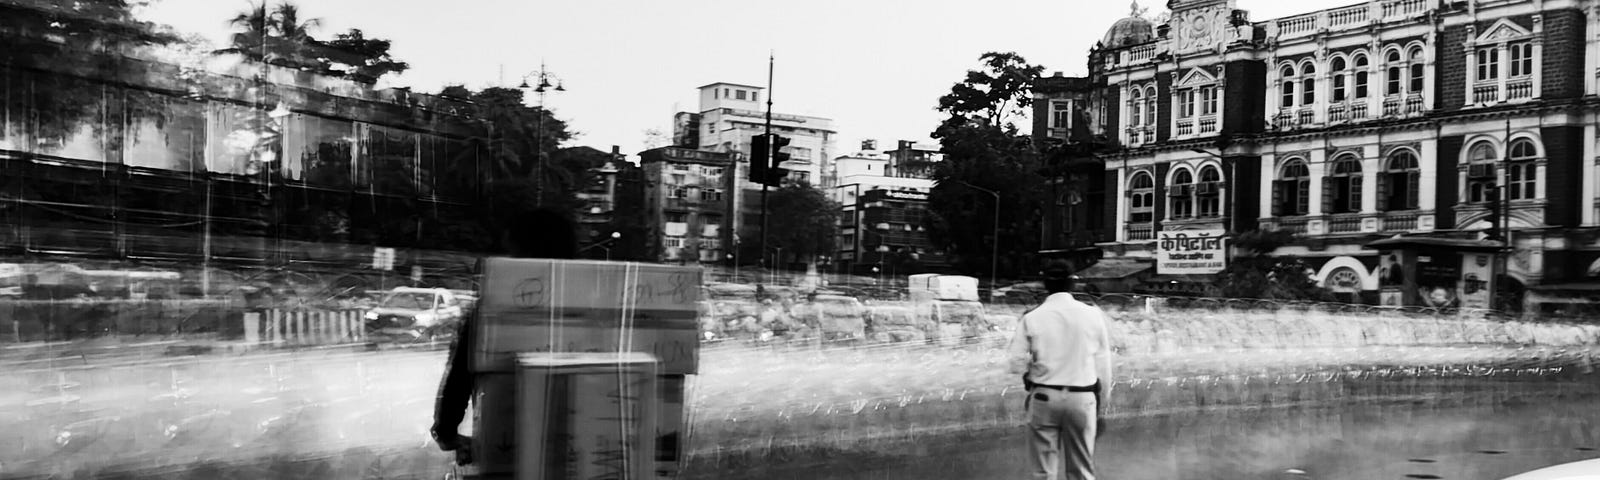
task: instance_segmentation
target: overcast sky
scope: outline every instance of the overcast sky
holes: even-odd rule
[[[616,144],[631,155],[643,149],[646,130],[654,128],[670,134],[673,112],[697,110],[696,86],[722,81],[766,86],[768,51],[777,54],[774,111],[833,118],[840,133],[839,154],[856,151],[861,139],[878,139],[883,146],[900,139],[925,141],[940,120],[935,103],[987,51],[1014,51],[1051,72],[1082,76],[1087,52],[1113,22],[1130,14],[1129,4],[1118,1],[1039,0],[835,0],[739,2],[700,0],[300,0],[301,14],[322,20],[319,38],[354,27],[394,42],[392,53],[413,67],[391,83],[431,93],[448,84],[464,84],[475,89],[495,85],[513,86],[544,62],[548,70],[563,80],[568,91],[547,95],[547,105],[581,134],[568,145],[586,145],[605,150]],[[145,17],[223,43],[230,30],[225,21],[249,6],[245,0],[158,0]],[[1256,21],[1361,2],[1353,0],[1238,0]],[[1143,0],[1150,18],[1165,10],[1165,2]]]

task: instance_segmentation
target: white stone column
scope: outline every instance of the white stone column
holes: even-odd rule
[[[1362,148],[1362,198],[1361,213],[1369,214],[1378,212],[1377,186],[1381,173],[1382,164],[1381,151],[1379,145],[1367,145]]]
[[[1581,168],[1582,175],[1581,182],[1580,204],[1581,224],[1587,226],[1592,226],[1597,224],[1595,209],[1596,186],[1597,182],[1596,169],[1596,148],[1597,136],[1596,119],[1593,113],[1585,114],[1586,119],[1583,130]],[[1593,75],[1586,75],[1592,79]]]
[[[1260,162],[1261,162],[1260,189],[1261,195],[1259,201],[1259,218],[1264,219],[1272,217],[1272,201],[1273,183],[1277,178],[1278,175],[1276,161],[1276,154],[1268,153],[1262,156]]]
[[[1117,177],[1115,191],[1117,202],[1116,217],[1113,224],[1121,226],[1115,229],[1115,238],[1117,242],[1127,242],[1127,234],[1128,216],[1130,208],[1128,177],[1126,168],[1116,168]]]
[[[1431,138],[1421,142],[1418,161],[1419,161],[1420,176],[1418,198],[1419,202],[1418,209],[1425,211],[1430,211],[1435,209],[1437,205],[1437,190],[1438,158],[1437,141]]]
[[[1308,164],[1310,176],[1308,202],[1308,216],[1315,217],[1323,215],[1322,207],[1323,191],[1323,181],[1327,174],[1327,153],[1325,149],[1314,149],[1309,153]]]

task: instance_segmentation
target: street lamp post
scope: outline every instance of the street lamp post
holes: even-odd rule
[[[610,238],[590,245],[577,251],[581,254],[583,252],[593,248],[600,248],[604,250],[606,255],[605,259],[609,262],[611,259],[611,244],[619,240],[623,235],[619,232],[611,233]]]
[[[994,293],[998,287],[996,286],[997,272],[998,248],[999,239],[998,232],[1000,205],[1000,194],[996,191],[977,186],[961,180],[960,183],[966,186],[992,195],[994,199],[993,236],[991,258],[990,293],[991,300],[995,297]]]
[[[545,160],[545,148],[543,140],[544,132],[544,119],[548,114],[545,102],[547,92],[552,89],[551,80],[556,80],[552,90],[559,92],[565,92],[564,83],[560,78],[548,73],[542,60],[539,70],[525,75],[519,88],[525,89],[530,88],[528,78],[537,76],[538,80],[537,85],[533,86],[533,91],[537,93],[539,98],[538,115],[536,122],[536,160],[534,172],[536,183],[536,206],[542,206],[543,194],[543,171]]]

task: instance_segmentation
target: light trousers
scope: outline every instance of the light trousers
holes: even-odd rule
[[[1096,434],[1097,402],[1095,394],[1088,392],[1073,392],[1044,388],[1036,388],[1030,392],[1031,398],[1028,403],[1030,459],[1034,480],[1094,480],[1092,461]]]

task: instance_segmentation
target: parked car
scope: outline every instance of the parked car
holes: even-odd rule
[[[399,287],[390,292],[373,308],[364,314],[368,336],[415,340],[434,338],[453,334],[470,306],[450,290],[439,288],[425,288]]]

